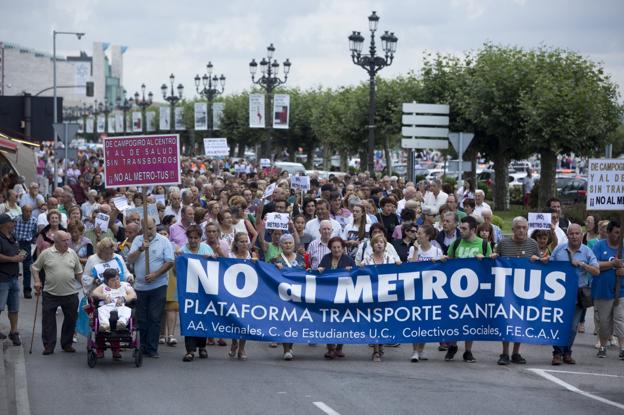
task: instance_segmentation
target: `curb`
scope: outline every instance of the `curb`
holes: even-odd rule
[[[0,374],[4,374],[4,376],[7,381],[0,392],[0,397],[5,394],[6,408],[0,404],[0,414],[4,408],[8,414],[25,415],[31,415],[29,402],[29,398],[25,363],[24,350],[22,346],[18,347],[10,346],[8,342],[4,342],[2,347],[3,351],[3,363],[0,367]],[[4,400],[0,399],[0,402]]]

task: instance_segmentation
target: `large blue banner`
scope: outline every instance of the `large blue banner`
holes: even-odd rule
[[[182,334],[188,336],[235,338],[264,341],[302,343],[418,343],[461,340],[508,341],[538,344],[567,345],[569,340],[577,292],[577,275],[569,262],[552,262],[545,264],[524,259],[460,259],[439,263],[424,262],[373,266],[319,273],[296,269],[280,271],[269,263],[227,259],[210,260],[194,255],[182,255],[176,260],[181,327]]]

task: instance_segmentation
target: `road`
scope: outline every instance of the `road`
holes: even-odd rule
[[[176,347],[161,346],[160,359],[145,359],[143,367],[135,369],[129,352],[124,352],[123,362],[113,362],[109,354],[92,370],[86,365],[86,340],[81,337],[75,354],[62,353],[59,349],[51,356],[43,356],[38,323],[33,354],[25,354],[31,411],[36,415],[51,415],[72,413],[107,414],[166,414],[191,413],[224,414],[422,414],[459,413],[552,414],[624,413],[624,361],[618,360],[616,348],[611,348],[607,359],[595,358],[592,313],[588,313],[588,333],[577,336],[575,355],[578,365],[550,366],[550,348],[545,346],[524,346],[522,351],[529,365],[496,366],[500,344],[480,342],[473,347],[477,363],[469,364],[461,361],[445,362],[435,346],[427,345],[428,362],[410,363],[411,345],[387,349],[382,363],[371,363],[371,349],[366,346],[345,346],[347,358],[329,362],[323,359],[323,346],[295,345],[295,361],[282,361],[280,349],[270,349],[266,343],[251,342],[248,346],[249,361],[226,359],[226,347],[208,347],[209,359],[183,363],[183,344]],[[35,299],[22,301],[20,327],[26,352],[30,341]],[[6,332],[4,315],[0,327]]]

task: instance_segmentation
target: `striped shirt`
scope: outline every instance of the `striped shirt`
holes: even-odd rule
[[[506,257],[525,258],[529,258],[534,255],[540,257],[538,246],[536,241],[530,238],[523,241],[515,241],[510,238],[504,238],[496,247],[496,252],[501,256]]]
[[[317,269],[323,257],[327,254],[331,252],[331,251],[326,243],[321,241],[321,238],[311,241],[306,252],[310,252],[311,269]]]

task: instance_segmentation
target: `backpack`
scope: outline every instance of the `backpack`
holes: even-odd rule
[[[454,256],[456,253],[457,249],[461,242],[461,238],[456,238],[453,242],[452,246]],[[482,241],[482,252],[485,257],[487,252],[488,243],[489,242],[484,239]]]

